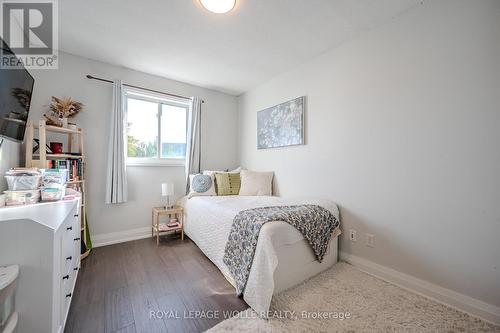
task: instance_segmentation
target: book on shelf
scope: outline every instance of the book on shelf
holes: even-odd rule
[[[59,159],[55,160],[47,160],[47,169],[64,169],[68,170],[69,176],[69,181],[84,180],[83,170],[84,170],[83,164],[84,162],[80,159],[66,159],[64,160]]]

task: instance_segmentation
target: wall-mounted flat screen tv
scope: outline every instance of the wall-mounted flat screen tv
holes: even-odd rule
[[[34,79],[24,67],[16,69],[6,69],[0,67],[0,137],[11,139],[15,141],[23,141],[27,121],[30,108],[32,92],[34,83]],[[0,54],[8,55],[13,53],[6,43],[0,37],[1,47]]]

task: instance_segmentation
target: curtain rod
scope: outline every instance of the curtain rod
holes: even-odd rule
[[[135,88],[147,91],[163,94],[179,98],[188,99],[190,99],[190,97],[183,96],[164,92],[147,88],[142,87],[134,85],[123,83],[124,86]],[[87,78],[104,82],[113,83],[113,81],[108,79],[105,79],[97,77],[90,75],[86,75]],[[204,100],[202,100],[202,103],[204,103]]]

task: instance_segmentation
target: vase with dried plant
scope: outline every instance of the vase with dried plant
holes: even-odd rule
[[[65,97],[61,99],[54,96],[52,96],[52,101],[49,107],[49,111],[43,115],[45,116],[47,125],[52,125],[60,127],[66,127],[63,125],[67,125],[67,119],[76,116],[79,112],[83,110],[83,104],[74,100],[70,97]]]

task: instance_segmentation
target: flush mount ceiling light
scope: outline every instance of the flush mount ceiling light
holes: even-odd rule
[[[226,13],[230,11],[234,8],[236,1],[237,0],[200,0],[200,2],[203,6],[204,7],[211,12],[215,13],[220,14]]]

